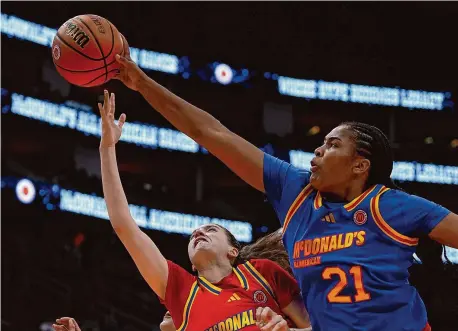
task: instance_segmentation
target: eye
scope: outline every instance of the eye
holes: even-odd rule
[[[206,231],[209,232],[216,232],[216,229],[214,228],[210,228]]]

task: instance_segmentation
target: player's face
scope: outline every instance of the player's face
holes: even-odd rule
[[[173,322],[172,317],[169,312],[170,311],[167,311],[163,318],[163,320],[160,324],[160,330],[163,331],[176,331],[176,328]]]
[[[361,157],[356,154],[355,144],[350,131],[345,126],[338,126],[331,131],[325,138],[323,145],[319,147],[315,150],[315,156],[311,162],[311,173],[310,182],[313,187],[319,191],[332,193],[337,192],[354,178],[358,175],[355,170]]]
[[[202,226],[197,229],[192,233],[188,247],[188,251],[189,257],[193,265],[201,265],[207,260],[211,260],[220,257],[227,257],[231,247],[224,229],[216,225],[211,224]]]

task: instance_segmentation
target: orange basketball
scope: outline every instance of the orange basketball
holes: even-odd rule
[[[78,86],[87,87],[102,85],[111,79],[119,69],[119,65],[115,60],[115,54],[123,54],[123,41],[119,32],[113,24],[104,18],[96,15],[87,14],[85,15],[80,15],[70,19],[59,28],[52,44],[52,55],[54,63],[58,72],[70,83]]]

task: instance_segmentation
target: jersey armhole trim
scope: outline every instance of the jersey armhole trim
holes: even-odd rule
[[[183,320],[181,326],[176,330],[179,331],[185,331],[188,325],[190,313],[191,309],[197,295],[198,289],[199,291],[198,281],[195,281],[191,287],[190,292],[183,310]]]
[[[384,219],[381,214],[379,204],[381,195],[391,189],[383,186],[377,194],[376,196],[371,199],[370,206],[372,216],[375,223],[382,231],[386,235],[393,240],[399,243],[409,246],[414,246],[418,245],[419,239],[406,236],[398,232],[389,225]]]
[[[308,184],[299,194],[291,205],[286,215],[283,225],[282,231],[283,235],[284,235],[289,224],[292,218],[296,212],[313,190],[311,184]]]
[[[265,290],[276,300],[276,297],[272,289],[272,288],[268,282],[256,268],[248,261],[243,265],[246,269],[261,286]]]

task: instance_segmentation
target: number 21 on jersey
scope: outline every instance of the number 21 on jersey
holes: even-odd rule
[[[347,275],[345,271],[339,267],[327,267],[323,270],[322,275],[323,279],[327,280],[331,280],[335,276],[339,277],[339,282],[331,289],[327,296],[328,301],[331,303],[349,303],[365,301],[370,300],[371,296],[364,288],[362,277],[362,270],[361,266],[354,266],[348,271],[352,276],[354,282],[354,286],[356,290],[356,294],[354,296],[344,295],[340,295],[340,293],[348,284],[348,279]]]

